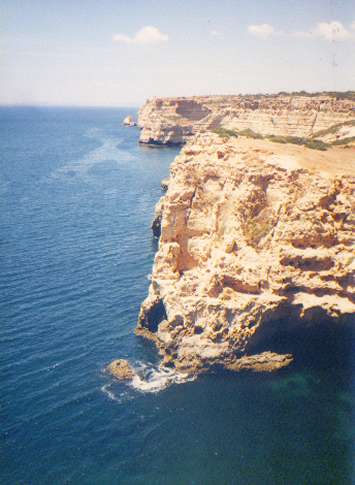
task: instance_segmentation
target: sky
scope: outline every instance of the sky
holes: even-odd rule
[[[355,0],[98,0],[0,0],[0,104],[92,106],[138,106],[152,96],[179,96],[250,93],[269,93],[300,90],[355,90]]]

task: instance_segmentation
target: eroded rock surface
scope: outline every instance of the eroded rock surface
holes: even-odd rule
[[[254,350],[272,330],[276,321],[279,325],[301,326],[317,321],[338,322],[354,314],[354,188],[355,151],[335,148],[323,153],[290,145],[282,146],[261,140],[225,139],[211,133],[196,135],[183,149],[172,165],[167,192],[159,202],[156,215],[159,220],[160,241],[154,264],[148,296],[141,306],[137,332],[155,342],[163,358],[163,364],[191,374],[205,371],[215,365],[234,370],[272,371],[284,367],[292,361],[292,355],[279,355],[271,349],[264,352]]]
[[[127,360],[123,359],[118,359],[113,361],[107,366],[106,370],[116,378],[119,380],[127,381],[128,380],[132,380],[135,375],[135,373],[133,369],[130,365]]]
[[[355,101],[351,99],[340,99],[325,93],[320,95],[309,96],[285,94],[265,96],[212,96],[165,98],[154,98],[146,102],[139,112],[138,125],[142,128],[139,142],[157,145],[174,145],[186,142],[192,135],[222,127],[235,130],[241,130],[250,129],[263,135],[284,135],[309,137],[336,124],[341,124],[355,119]]]

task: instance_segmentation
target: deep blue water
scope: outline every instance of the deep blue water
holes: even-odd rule
[[[121,128],[121,119],[131,111],[113,109],[1,108],[0,113],[0,332],[0,483],[5,485],[20,484],[172,484],[303,485],[351,484],[353,479],[354,423],[353,363],[348,340],[332,335],[330,340],[335,346],[317,348],[323,365],[315,366],[310,361],[275,376],[222,374],[203,376],[194,382],[172,386],[157,393],[143,393],[113,381],[103,370],[106,364],[116,357],[125,357],[134,362],[156,362],[156,354],[151,345],[133,334],[139,307],[146,294],[156,245],[149,229],[154,207],[161,194],[159,185],[176,153],[175,149],[153,149],[137,146],[138,130]],[[300,338],[300,347],[307,350],[308,340]]]

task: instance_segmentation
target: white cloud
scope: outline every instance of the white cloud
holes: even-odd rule
[[[252,34],[253,35],[264,38],[270,37],[276,33],[274,28],[272,25],[268,24],[264,23],[266,24],[250,25],[248,27],[248,32]]]
[[[314,31],[314,35],[331,41],[334,40],[343,40],[347,39],[351,37],[351,33],[345,28],[341,22],[333,21],[331,22],[324,22],[318,23]]]
[[[336,41],[355,40],[355,22],[353,21],[348,30],[340,21],[331,21],[329,22],[319,22],[309,31],[288,32],[276,31],[274,27],[270,24],[248,25],[248,32],[258,37],[267,38],[276,35],[284,35],[293,37],[314,38],[330,41]]]
[[[353,38],[355,39],[354,34],[345,27],[341,22],[337,21],[333,21],[329,22],[321,22],[317,23],[315,27],[308,32],[302,32],[296,33],[296,35],[306,37],[312,37],[321,39],[329,41],[342,41],[347,40]],[[353,24],[350,26],[353,27]]]
[[[125,34],[120,33],[116,34],[113,34],[112,38],[113,42],[119,43],[130,44],[151,45],[155,45],[169,41],[168,40],[168,35],[161,32],[157,27],[151,26],[145,26],[136,32],[134,36],[131,37]]]

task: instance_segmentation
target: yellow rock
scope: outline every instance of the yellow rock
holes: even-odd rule
[[[257,357],[249,355],[254,342],[271,329],[270,323],[291,314],[293,323],[301,326],[321,316],[335,322],[354,313],[354,235],[352,231],[354,199],[355,156],[352,151],[336,148],[323,152],[292,145],[285,145],[240,137],[224,141],[214,133],[201,133],[192,137],[172,164],[168,190],[159,203],[157,212],[161,220],[161,234],[153,268],[149,293],[141,308],[137,332],[153,339],[166,363],[190,373],[202,372],[215,364],[235,369],[274,370],[290,363],[293,356],[278,356],[272,352]],[[224,158],[216,156],[213,147],[217,146]],[[303,100],[293,109],[303,110]]]
[[[262,96],[205,96],[166,98],[154,98],[147,101],[139,111],[138,124],[142,129],[140,136],[140,143],[157,144],[180,144],[189,140],[192,135],[212,130],[219,127],[236,131],[251,130],[262,135],[273,135],[307,137],[326,130],[335,125],[340,125],[355,119],[355,102],[350,99],[339,99],[326,93],[318,95],[308,96],[286,94]],[[326,142],[354,136],[355,126],[344,125],[335,132],[320,137]],[[217,143],[207,152],[214,153],[216,158],[223,159],[223,151]],[[199,147],[191,146],[189,155],[195,155]]]
[[[131,380],[134,376],[135,375],[134,371],[126,359],[118,359],[113,361],[106,367],[106,370],[119,380]]]

